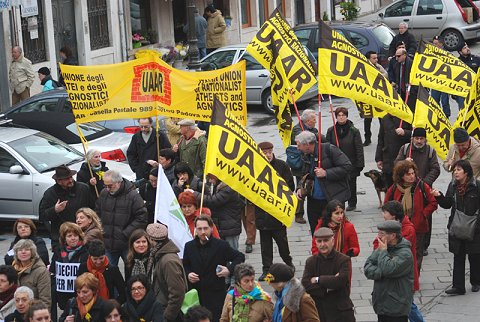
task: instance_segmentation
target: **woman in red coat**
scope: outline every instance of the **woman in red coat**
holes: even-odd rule
[[[360,251],[357,234],[353,224],[346,219],[345,214],[345,207],[343,203],[334,199],[329,202],[326,206],[324,216],[320,218],[316,227],[315,231],[321,227],[328,227],[336,234],[334,235],[335,241],[335,249],[338,251],[351,257],[355,257],[359,255]],[[312,240],[312,255],[318,254],[318,250],[314,237]]]
[[[418,271],[421,269],[423,258],[423,248],[425,235],[428,231],[429,226],[427,218],[437,209],[438,204],[429,185],[425,183],[416,176],[417,168],[414,162],[407,159],[396,163],[393,172],[394,184],[388,190],[385,196],[385,202],[392,200],[398,201],[402,204],[405,216],[408,217],[414,226],[416,233],[416,252]]]

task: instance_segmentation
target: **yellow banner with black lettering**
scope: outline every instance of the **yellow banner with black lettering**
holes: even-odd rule
[[[410,75],[410,85],[417,85],[421,84],[425,87],[440,91],[446,93],[463,97],[467,96],[475,76],[475,72],[458,58],[448,52],[422,40],[420,43],[416,54],[415,54]]]
[[[275,9],[269,19],[264,23],[259,31],[246,48],[247,52],[259,62],[264,67],[270,70],[272,103],[275,108],[275,115],[280,136],[285,147],[290,145],[292,126],[292,119],[288,104],[292,96],[295,101],[299,99],[309,88],[316,84],[315,70],[306,53],[304,48],[298,40],[293,31],[278,9]]]
[[[371,104],[366,103],[355,100],[354,101],[355,103],[360,116],[363,118],[380,118],[384,117],[387,113],[386,111],[376,107]]]
[[[206,156],[205,173],[214,175],[254,204],[274,217],[288,227],[292,224],[297,206],[298,200],[285,181],[270,164],[246,129],[236,118],[219,100],[214,100],[211,123],[209,132]]]
[[[452,126],[448,118],[444,113],[441,107],[437,103],[429,94],[427,90],[421,85],[419,87],[414,118],[413,127],[418,128],[424,128],[426,131],[426,136],[428,143],[434,148],[438,155],[442,160],[446,159],[450,146],[452,143]]]
[[[477,73],[476,75],[469,93],[465,101],[464,109],[461,109],[454,124],[453,128],[464,127],[470,135],[480,140],[480,73]]]
[[[186,118],[209,122],[214,94],[218,97],[227,108],[233,112],[242,124],[246,124],[247,118],[245,65],[244,61],[222,69],[205,72],[191,72],[174,69],[152,52],[143,55],[139,58],[131,61],[115,64],[91,66],[81,66],[61,65],[62,74],[65,80],[66,88],[75,118],[77,123],[82,123],[116,119],[133,118],[142,118],[160,115],[171,117]]]
[[[412,122],[413,114],[408,106],[407,106],[388,80],[367,60],[367,58],[339,33],[331,28],[322,21],[320,21],[320,45],[318,51],[318,72],[319,92],[323,94],[330,94],[342,97],[350,98],[373,106],[401,119],[409,123]]]

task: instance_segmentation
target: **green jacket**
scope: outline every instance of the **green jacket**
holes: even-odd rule
[[[186,162],[192,170],[195,175],[200,179],[204,178],[203,177],[203,172],[205,164],[206,154],[206,149],[207,139],[202,135],[198,137],[194,136],[186,145],[186,140],[182,140],[182,141],[179,145],[179,154],[181,162]]]
[[[410,242],[403,237],[396,246],[388,247],[387,251],[377,249],[368,258],[364,266],[364,273],[367,278],[374,280],[374,286],[372,296],[373,307],[376,315],[385,315],[398,317],[401,316],[408,316],[410,311],[413,299],[413,288],[414,272],[413,257],[410,248]]]

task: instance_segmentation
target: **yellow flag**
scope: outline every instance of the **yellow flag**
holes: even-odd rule
[[[415,54],[410,75],[410,85],[417,85],[421,84],[425,87],[437,90],[446,93],[463,97],[466,97],[469,92],[470,88],[475,77],[475,72],[458,58],[450,53],[431,44],[427,43],[421,40],[417,53]]]
[[[257,144],[232,113],[219,101],[215,99],[213,107],[211,123],[209,130],[206,158],[205,173],[211,173],[247,199],[289,227],[293,221],[298,202],[297,198],[289,188],[285,181],[270,164],[259,148]]]
[[[480,140],[480,73],[477,73],[474,80],[469,93],[465,101],[464,107],[459,113],[453,127],[453,128],[464,127],[470,135]]]
[[[427,90],[421,85],[419,87],[416,105],[413,127],[418,128],[424,128],[426,131],[426,136],[429,144],[434,148],[438,155],[442,160],[446,159],[450,146],[452,143],[452,126],[449,120],[444,113],[441,107],[437,103],[429,94]]]
[[[308,57],[304,48],[298,40],[293,31],[278,9],[275,9],[269,19],[264,23],[259,31],[249,44],[246,49],[261,65],[270,70],[270,77],[272,81],[271,90],[273,104],[276,108],[275,113],[277,124],[282,141],[285,147],[289,146],[291,141],[292,121],[290,110],[287,105],[291,99],[291,94],[296,101],[311,87],[316,84],[315,70]]]
[[[62,74],[65,80],[66,88],[75,118],[77,123],[82,123],[125,118],[143,118],[159,115],[171,117],[186,118],[202,121],[209,121],[211,116],[211,108],[215,94],[225,106],[234,113],[242,124],[246,124],[247,118],[245,65],[244,61],[222,69],[205,72],[193,72],[178,70],[165,63],[159,56],[150,51],[141,54],[139,58],[131,61],[116,64],[92,66],[81,66],[61,65]]]
[[[409,107],[405,104],[400,96],[390,83],[367,59],[367,58],[339,33],[321,21],[320,24],[320,46],[318,50],[318,71],[319,93],[326,94],[330,94],[342,97],[353,98],[357,101],[374,106],[409,123],[412,122],[413,114]]]
[[[388,113],[384,110],[380,109],[376,107],[371,104],[366,103],[355,100],[354,101],[361,117],[364,118],[381,118],[383,117]]]

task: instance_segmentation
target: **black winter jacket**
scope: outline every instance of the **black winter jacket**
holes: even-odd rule
[[[77,174],[77,181],[82,182],[88,185],[92,194],[96,201],[97,196],[94,185],[93,187],[90,183],[91,176],[88,167],[87,162],[83,162],[81,167]],[[104,187],[103,178],[104,173],[109,170],[105,162],[101,161],[101,167],[99,171],[91,171],[96,179],[97,183],[96,185],[98,193],[102,191]]]
[[[88,320],[85,318],[82,319],[77,303],[76,298],[73,298],[68,301],[67,306],[60,317],[58,322],[64,322],[67,316],[71,315],[75,315],[74,322],[105,322],[104,315],[104,308],[106,304],[102,298],[98,297],[88,313],[90,314],[91,318]]]
[[[144,205],[144,202],[132,183],[124,179],[118,191],[111,195],[107,189],[104,189],[97,200],[95,209],[102,222],[104,233],[104,241],[107,250],[113,252],[117,251],[119,252],[128,249],[128,241],[131,234],[135,229],[144,229],[147,224],[147,210]]]
[[[138,303],[131,298],[130,292],[127,292],[127,301],[122,307],[127,315],[127,320],[122,317],[122,321],[129,322],[139,322],[142,320],[146,322],[164,322],[164,314],[163,309],[161,305],[155,298],[153,291],[149,290],[146,294],[142,301]]]
[[[401,41],[405,42],[406,49],[408,54],[413,57],[414,56],[417,49],[417,42],[413,34],[410,34],[408,30],[401,34],[397,34],[392,40],[389,47],[389,56],[394,56],[396,52],[396,44]]]

